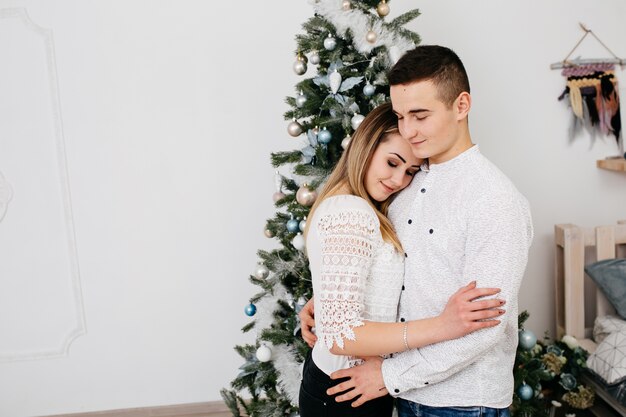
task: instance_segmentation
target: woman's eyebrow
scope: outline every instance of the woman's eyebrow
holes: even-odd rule
[[[406,161],[403,157],[396,153],[392,152],[389,153],[396,156],[404,163],[406,163]]]

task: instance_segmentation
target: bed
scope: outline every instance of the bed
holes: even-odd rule
[[[604,294],[586,274],[585,267],[591,268],[597,261],[626,258],[626,221],[621,221],[615,225],[586,228],[570,224],[560,224],[555,226],[555,241],[556,249],[555,272],[556,320],[557,339],[566,334],[571,335],[578,339],[582,347],[592,353],[599,348],[596,357],[603,348],[605,341],[594,340],[594,323],[597,336],[597,325],[605,320],[623,322],[626,329],[626,321],[619,318],[613,305]],[[593,373],[584,376],[586,384],[593,386],[596,392],[596,403],[590,411],[592,415],[605,417],[626,416],[626,380],[610,385]]]

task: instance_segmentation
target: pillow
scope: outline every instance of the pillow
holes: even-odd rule
[[[611,385],[619,383],[626,380],[626,330],[620,330],[609,335],[598,345],[594,353],[590,355],[587,361],[587,367],[600,377],[606,384]]]
[[[610,259],[597,262],[586,266],[585,271],[598,286],[621,317],[626,319],[626,259]]]
[[[610,334],[622,330],[626,331],[626,321],[622,319],[617,316],[611,315],[597,316],[594,323],[593,332],[593,339],[596,343],[600,343]]]

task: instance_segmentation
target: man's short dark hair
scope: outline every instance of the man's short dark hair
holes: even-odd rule
[[[422,45],[405,53],[391,69],[388,74],[388,78],[390,86],[428,80],[432,81],[438,91],[439,99],[448,106],[452,106],[456,98],[463,92],[470,92],[469,80],[462,62],[455,52],[448,48],[436,45]]]

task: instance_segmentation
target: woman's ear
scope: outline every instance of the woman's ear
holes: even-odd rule
[[[454,109],[457,114],[457,120],[461,120],[467,117],[469,113],[471,106],[471,95],[467,92],[462,92],[455,101],[454,105]]]

